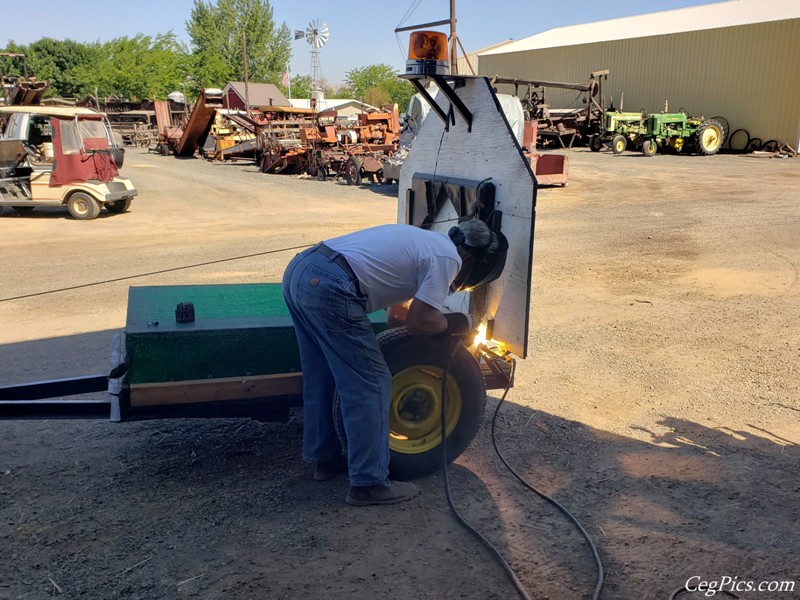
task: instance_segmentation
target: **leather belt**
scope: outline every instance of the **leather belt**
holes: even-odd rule
[[[320,241],[314,248],[314,249],[330,259],[334,263],[338,266],[351,278],[355,285],[356,290],[359,296],[364,296],[361,291],[358,278],[343,255],[339,252],[332,249]]]

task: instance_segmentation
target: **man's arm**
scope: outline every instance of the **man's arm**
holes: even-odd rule
[[[435,335],[444,332],[448,327],[448,321],[442,313],[433,307],[421,300],[415,298],[411,303],[408,313],[405,320],[405,324],[409,332],[414,334],[431,335]]]

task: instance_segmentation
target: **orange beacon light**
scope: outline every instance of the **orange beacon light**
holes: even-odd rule
[[[445,75],[449,74],[447,35],[441,32],[429,31],[416,31],[411,34],[409,43],[408,58],[406,65],[406,75],[424,76],[429,75]]]

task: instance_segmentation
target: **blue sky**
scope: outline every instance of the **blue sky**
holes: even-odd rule
[[[449,18],[449,0],[398,0],[386,2],[332,2],[328,0],[271,0],[275,21],[279,24],[285,22],[291,30],[304,30],[312,19],[321,19],[329,25],[330,38],[320,54],[322,76],[332,84],[344,82],[348,70],[381,63],[387,64],[399,71],[404,70],[408,33],[395,34],[394,29],[401,23],[412,25],[441,20]],[[47,37],[80,41],[104,41],[120,36],[151,35],[173,31],[180,39],[189,42],[185,26],[195,0],[137,0],[117,3],[106,0],[36,0],[35,19],[27,2],[16,0],[0,0],[4,24],[0,32],[0,50],[4,49],[9,39],[25,44]],[[456,0],[457,34],[468,53],[508,39],[518,40],[557,27],[712,3],[708,0],[572,0],[563,2],[527,0],[498,0],[491,2],[476,0]],[[301,39],[293,42],[292,74],[310,75],[311,63],[310,46]],[[413,5],[418,5],[411,16],[402,21]]]

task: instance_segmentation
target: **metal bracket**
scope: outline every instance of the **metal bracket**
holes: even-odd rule
[[[473,117],[471,112],[456,94],[454,88],[449,85],[446,77],[441,75],[428,75],[434,81],[441,92],[445,95],[452,105],[465,121],[468,127],[468,132],[471,132],[472,123]],[[410,81],[444,123],[446,128],[449,132],[450,117],[433,99],[418,78],[411,78]],[[455,79],[455,87],[460,87],[464,85],[463,80]],[[453,124],[455,123],[453,115]]]

